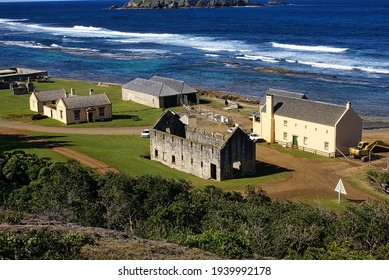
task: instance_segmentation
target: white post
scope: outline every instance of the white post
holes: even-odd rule
[[[339,189],[338,194],[338,202],[340,205],[341,197],[341,193]]]

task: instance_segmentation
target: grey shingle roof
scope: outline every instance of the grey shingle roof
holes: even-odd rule
[[[128,83],[122,86],[124,87],[122,88],[144,93],[155,96],[172,96],[191,93],[196,93],[197,91],[186,84],[185,82],[161,77],[155,76],[148,80],[140,78],[137,78]]]
[[[343,106],[332,104],[304,99],[292,98],[291,97],[279,96],[275,95],[277,96],[273,96],[274,112],[275,115],[316,123],[325,125],[334,126],[338,120],[339,120],[346,110],[346,106]],[[261,108],[262,112],[266,111],[266,105]]]
[[[150,80],[162,82],[163,83],[169,87],[182,94],[186,94],[195,93],[198,91],[191,87],[183,81],[177,80],[172,79],[158,76],[153,76]]]
[[[57,100],[64,96],[66,92],[63,88],[62,90],[56,90],[40,92],[35,92],[35,95],[38,101],[43,102],[52,101]]]
[[[105,93],[101,94],[82,96],[71,96],[66,98],[62,98],[63,101],[67,109],[74,109],[85,108],[95,106],[100,106],[107,105],[111,104],[111,102],[107,95]]]
[[[303,99],[307,99],[307,98],[304,94],[300,93],[292,92],[283,90],[275,89],[270,88],[267,92],[267,94],[271,94],[277,96],[281,96],[294,98]]]

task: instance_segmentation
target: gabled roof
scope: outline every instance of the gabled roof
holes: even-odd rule
[[[150,80],[162,82],[163,83],[169,87],[182,94],[183,94],[198,93],[196,92],[198,91],[191,87],[183,81],[179,80],[172,79],[158,76],[153,76]]]
[[[102,93],[104,94],[89,95],[85,96],[71,96],[66,98],[62,98],[62,100],[64,104],[67,109],[73,109],[86,108],[95,106],[99,106],[108,105],[112,104],[106,93]]]
[[[128,83],[122,86],[124,89],[128,89],[134,91],[145,93],[151,95],[160,97],[161,96],[172,96],[184,94],[194,93],[198,92],[192,88],[188,85],[185,82],[161,77],[155,76],[148,80],[140,78],[137,78]]]
[[[50,91],[38,92],[33,93],[36,97],[39,102],[44,102],[57,100],[63,97],[66,93],[65,89],[61,89],[63,90],[54,90]]]
[[[347,110],[346,106],[343,106],[332,104],[304,99],[302,99],[273,95],[274,113],[275,115],[280,116],[291,118],[324,125],[333,126],[335,125],[345,112]],[[260,109],[264,112],[266,111],[266,104]]]
[[[275,89],[270,88],[267,92],[267,94],[270,94],[274,96],[281,96],[294,98],[301,99],[308,99],[305,95],[305,94],[293,92],[283,90]]]

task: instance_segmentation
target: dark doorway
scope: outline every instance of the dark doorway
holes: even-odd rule
[[[93,118],[93,112],[88,112],[88,122],[93,122],[94,121]]]
[[[299,146],[298,145],[298,136],[293,135],[293,145]]]
[[[211,175],[211,179],[215,179],[215,180],[217,179],[216,170],[216,165],[214,164],[210,164]]]

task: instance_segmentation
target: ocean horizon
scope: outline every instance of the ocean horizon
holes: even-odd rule
[[[310,99],[344,105],[350,100],[354,109],[363,117],[389,120],[389,35],[389,3],[385,1],[309,0],[291,0],[284,6],[247,7],[210,9],[112,10],[106,9],[113,4],[122,5],[126,1],[92,1],[4,3],[0,2],[0,68],[15,66],[45,70],[53,77],[94,81],[125,83],[137,77],[146,78],[157,75],[183,80],[192,86],[229,92],[253,98],[260,99],[270,87],[303,93]]]

